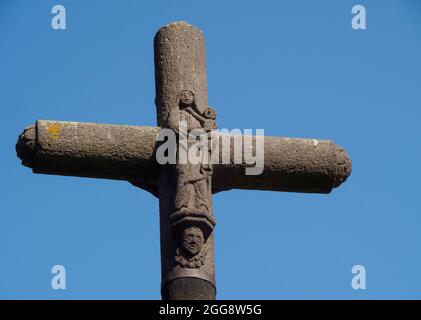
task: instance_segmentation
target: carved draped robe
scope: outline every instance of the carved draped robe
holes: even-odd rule
[[[211,194],[210,185],[212,173],[212,165],[208,157],[208,163],[191,164],[188,160],[186,164],[177,163],[176,168],[178,180],[177,183],[177,189],[175,201],[175,212],[185,211],[187,213],[194,213],[198,214],[211,215]],[[176,132],[180,138],[179,126],[181,121],[185,121],[187,125],[187,133],[194,129],[204,128],[199,120],[188,110],[177,108],[171,110],[168,120],[168,126]],[[193,144],[197,143],[197,141],[189,141],[186,136],[187,141],[183,144],[177,143],[177,158],[180,153],[180,148],[185,148],[184,150],[186,155]],[[209,157],[209,154],[204,155]]]

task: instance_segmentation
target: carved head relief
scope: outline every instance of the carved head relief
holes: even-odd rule
[[[194,104],[194,100],[195,98],[193,92],[189,90],[182,90],[179,94],[178,99],[180,108],[182,109],[193,105]]]
[[[195,226],[188,226],[181,230],[180,237],[179,248],[177,248],[175,257],[175,261],[178,266],[182,268],[201,268],[205,263],[206,258],[207,254],[207,249],[203,233],[199,227]]]
[[[217,115],[217,114],[216,110],[210,107],[208,107],[204,110],[203,115],[206,119],[210,119],[215,120]]]
[[[181,245],[184,252],[186,254],[191,257],[196,255],[199,254],[202,249],[204,242],[204,238],[203,233],[201,229],[197,227],[187,227],[182,231],[181,238]]]

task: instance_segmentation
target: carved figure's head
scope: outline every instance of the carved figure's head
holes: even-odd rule
[[[190,256],[194,256],[200,253],[204,244],[204,237],[203,233],[201,229],[197,227],[188,227],[184,229],[183,230],[181,236],[181,242],[182,248],[185,253]]]
[[[183,108],[188,107],[193,105],[195,101],[195,98],[193,92],[189,90],[185,90],[181,91],[178,97],[179,103],[180,108]]]
[[[210,107],[208,107],[204,110],[203,115],[206,119],[208,119],[215,120],[217,116],[217,114],[216,110]]]

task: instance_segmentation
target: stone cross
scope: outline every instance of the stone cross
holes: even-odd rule
[[[258,175],[246,175],[244,170],[250,167],[249,163],[234,161],[235,155],[233,150],[226,150],[217,144],[218,160],[225,158],[229,161],[201,161],[196,164],[190,163],[160,164],[157,160],[157,152],[162,142],[158,138],[163,129],[171,130],[179,139],[174,151],[176,155],[192,147],[192,141],[182,144],[180,139],[183,134],[178,125],[183,122],[188,130],[203,129],[209,142],[216,126],[216,111],[208,106],[204,37],[199,29],[184,22],[175,22],[161,28],[154,38],[157,122],[160,127],[146,127],[39,120],[32,126],[27,127],[19,137],[16,147],[17,153],[23,164],[37,173],[122,180],[126,180],[158,197],[160,206],[161,294],[163,299],[216,299],[216,289],[214,263],[214,227],[216,222],[212,212],[212,193],[233,189],[246,189],[317,193],[328,193],[347,179],[351,172],[351,161],[344,150],[330,141],[323,140],[264,137],[264,159],[263,172]],[[257,137],[252,137],[253,150],[257,149]],[[229,143],[236,137],[228,135]],[[223,138],[218,135],[217,142]]]

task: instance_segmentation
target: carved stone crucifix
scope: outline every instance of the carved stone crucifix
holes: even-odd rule
[[[146,127],[38,120],[34,126],[27,127],[19,137],[16,147],[17,153],[23,165],[30,167],[36,173],[124,180],[148,191],[159,198],[160,209],[161,259],[161,294],[164,299],[215,299],[216,293],[214,262],[214,227],[216,222],[212,212],[212,193],[232,189],[248,189],[316,193],[328,193],[347,179],[351,172],[351,161],[344,150],[330,141],[323,140],[264,137],[264,156],[263,172],[258,175],[246,175],[245,171],[250,165],[244,162],[234,162],[234,149],[227,151],[218,143],[218,160],[225,158],[229,161],[201,161],[195,164],[191,163],[159,164],[157,158],[161,128],[171,130],[179,139],[183,134],[180,130],[180,124],[184,123],[188,131],[199,129],[204,131],[207,139],[211,140],[211,134],[216,127],[216,112],[208,106],[204,37],[199,29],[184,22],[176,22],[161,28],[154,39],[157,119],[159,127]],[[178,142],[174,151],[178,156],[191,147],[191,142],[184,143]],[[254,151],[257,144],[255,136],[252,141]],[[233,145],[234,136],[229,136],[228,141]],[[217,141],[221,141],[222,137],[218,136]]]

